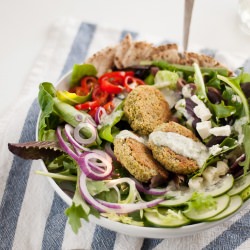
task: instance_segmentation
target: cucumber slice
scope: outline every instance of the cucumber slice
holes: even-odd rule
[[[190,191],[181,191],[177,190],[179,191],[170,191],[166,194],[168,195],[172,198],[171,199],[166,200],[160,203],[159,206],[172,207],[183,205],[185,203],[192,197],[192,192]]]
[[[246,174],[248,175],[243,176],[234,182],[234,184],[232,188],[227,194],[231,196],[238,194],[248,187],[250,186],[250,174]]]
[[[241,192],[240,195],[243,200],[244,201],[245,201],[250,198],[250,186],[248,187]]]
[[[216,208],[211,209],[207,208],[197,210],[197,209],[192,208],[182,212],[188,218],[194,221],[203,221],[214,216],[215,216],[220,213],[225,209],[226,209],[229,203],[230,199],[230,198],[228,195],[224,194],[224,195],[214,198],[217,203]]]
[[[167,209],[164,214],[159,212],[157,209],[153,209],[155,210],[144,212],[144,215],[147,221],[152,225],[158,227],[179,227],[183,225],[186,225],[190,223],[190,220],[186,217],[184,216],[180,210],[175,210]]]
[[[203,191],[206,195],[210,195],[214,197],[220,196],[220,195],[224,194],[233,187],[234,181],[234,179],[232,175],[227,175],[225,176],[220,178],[218,182],[212,185],[209,185],[205,186]]]
[[[236,195],[231,197],[230,196],[230,201],[228,207],[223,211],[217,215],[213,217],[207,219],[207,221],[214,221],[222,219],[230,215],[240,208],[243,202],[241,197],[239,196],[241,195]]]

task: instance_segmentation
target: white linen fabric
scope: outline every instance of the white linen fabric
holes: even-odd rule
[[[35,174],[35,170],[41,169],[40,162],[23,160],[9,152],[7,146],[8,142],[22,142],[35,140],[35,131],[39,108],[37,100],[38,89],[40,83],[46,81],[54,83],[76,63],[81,63],[90,55],[107,46],[117,44],[128,32],[137,40],[146,40],[158,44],[171,41],[165,36],[160,39],[154,38],[147,34],[142,35],[132,31],[111,29],[107,27],[101,27],[94,24],[68,19],[59,19],[51,28],[48,34],[47,41],[37,59],[22,89],[18,98],[5,116],[0,121],[0,208],[0,249],[14,249],[18,250],[33,249],[71,249],[124,250],[128,249],[157,250],[166,249],[177,250],[214,249],[250,249],[250,216],[249,207],[226,222],[216,227],[194,235],[171,239],[148,239],[132,237],[114,232],[91,223],[82,222],[83,225],[76,236],[72,231],[63,210],[67,208],[66,203],[57,195],[46,178]],[[250,72],[250,56],[242,55],[229,55],[225,52],[206,48],[199,46],[193,46],[190,50],[207,54],[212,56],[233,69],[243,66]]]

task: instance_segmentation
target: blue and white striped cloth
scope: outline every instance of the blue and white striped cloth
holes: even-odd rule
[[[64,249],[123,250],[130,249],[155,250],[166,249],[177,250],[214,249],[250,249],[250,213],[247,208],[227,222],[206,231],[195,235],[171,239],[146,239],[122,235],[93,224],[84,223],[77,236],[72,232],[64,212],[67,206],[61,198],[54,191],[47,179],[34,173],[41,168],[39,161],[26,161],[12,155],[7,148],[7,142],[21,142],[35,140],[35,130],[39,109],[36,97],[38,92],[39,82],[48,81],[55,83],[61,75],[70,70],[73,64],[82,62],[90,55],[108,45],[114,45],[126,35],[127,30],[120,31],[98,26],[88,23],[80,23],[74,20],[65,19],[57,22],[51,29],[48,35],[48,39],[23,87],[18,99],[5,117],[0,119],[0,160],[0,249],[32,250],[43,249]],[[225,53],[203,48],[202,52],[209,54],[232,67],[244,66],[250,72],[250,58],[239,56],[229,56]],[[141,36],[135,32],[130,32],[135,39],[145,39],[151,42],[158,41],[149,36]],[[195,51],[201,51],[201,47],[197,47]]]

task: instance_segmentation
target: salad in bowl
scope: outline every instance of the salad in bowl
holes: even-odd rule
[[[110,229],[129,234],[129,230],[139,228],[142,237],[153,237],[175,235],[177,231],[182,234],[193,233],[213,226],[235,214],[245,204],[250,195],[250,145],[249,141],[250,129],[249,97],[250,93],[250,76],[241,69],[234,73],[210,57],[193,53],[179,53],[176,45],[162,45],[157,47],[145,42],[135,42],[128,36],[118,45],[98,52],[81,65],[74,65],[73,70],[60,80],[56,87],[52,83],[44,82],[40,84],[38,98],[41,110],[37,127],[37,141],[19,144],[9,143],[10,151],[26,159],[43,159],[44,171],[37,172],[52,178],[52,182],[69,206],[65,212],[75,233],[81,227],[81,219],[91,220]]]

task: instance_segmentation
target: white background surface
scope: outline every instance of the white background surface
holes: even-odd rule
[[[29,72],[47,37],[47,32],[50,26],[58,19],[64,17],[74,18],[78,20],[86,21],[116,28],[124,28],[150,34],[161,37],[181,41],[182,37],[184,0],[128,0],[124,1],[118,0],[42,0],[7,0],[0,0],[0,87],[1,91],[0,98],[0,115],[4,115],[4,112],[8,112],[8,107],[13,103],[26,79]],[[239,54],[250,55],[250,37],[242,32],[239,28],[239,19],[237,15],[237,0],[196,0],[194,10],[191,29],[189,51],[197,44],[210,48],[227,51],[234,54]]]

